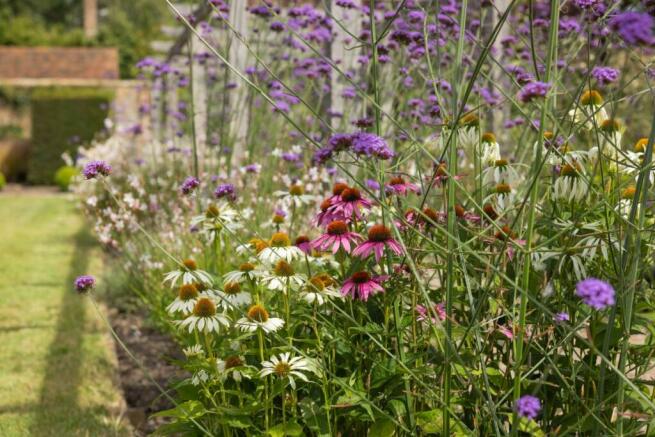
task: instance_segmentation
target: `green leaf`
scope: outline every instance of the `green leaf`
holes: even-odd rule
[[[432,410],[416,413],[416,421],[417,425],[421,428],[424,433],[429,434],[439,434],[442,432],[443,424],[443,416],[441,410],[436,409]]]
[[[188,401],[178,405],[174,408],[158,412],[151,415],[153,417],[172,417],[180,419],[187,420],[192,418],[195,419],[200,417],[207,413],[207,411],[202,403],[195,401]]]
[[[283,437],[288,436],[295,437],[303,435],[303,429],[298,423],[294,422],[287,422],[286,424],[282,423],[275,426],[267,430],[268,435],[271,437]]]
[[[393,421],[385,418],[378,418],[369,429],[369,436],[374,437],[391,437],[395,435],[395,425]]]
[[[521,418],[519,425],[519,430],[523,432],[529,433],[533,437],[545,437],[545,434],[534,420],[525,418]]]

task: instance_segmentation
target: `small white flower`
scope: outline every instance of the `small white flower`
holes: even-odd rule
[[[202,346],[198,344],[191,346],[183,349],[183,351],[184,355],[188,358],[198,356],[202,356],[204,355],[204,351]]]
[[[588,188],[586,181],[581,177],[582,169],[580,165],[576,163],[571,164],[565,164],[561,169],[560,175],[556,180],[553,186],[553,198],[562,200],[579,202],[583,200],[587,194]]]
[[[250,332],[254,332],[258,329],[262,329],[266,333],[276,332],[283,327],[285,323],[282,319],[270,317],[268,312],[262,305],[256,304],[249,309],[246,317],[240,319],[236,322],[236,326],[240,328],[243,331]]]
[[[202,383],[207,382],[209,378],[209,374],[204,370],[199,370],[201,371],[196,372],[192,378],[192,385],[197,386],[201,384]]]
[[[210,286],[212,285],[213,281],[210,275],[206,272],[197,268],[197,264],[191,259],[185,259],[179,269],[167,273],[164,278],[164,282],[170,282],[172,288],[175,286],[177,282],[181,279],[183,284],[191,284],[199,281]]]
[[[223,278],[225,282],[234,282],[241,283],[249,281],[257,281],[265,272],[261,270],[257,269],[255,265],[251,263],[244,263],[240,265],[239,270],[232,271],[225,274]]]
[[[488,185],[495,185],[503,182],[512,185],[519,179],[518,173],[512,164],[509,164],[506,160],[498,159],[494,163],[483,170],[483,184]]]
[[[224,360],[220,358],[216,360],[216,368],[220,378],[224,380],[229,377],[233,378],[236,382],[240,382],[244,377],[249,378],[248,374],[242,371],[246,366],[244,357],[236,355],[228,357]]]
[[[265,248],[259,252],[258,257],[260,261],[270,264],[274,264],[280,260],[284,260],[290,263],[294,260],[304,256],[304,252],[296,246],[292,246],[288,236],[285,233],[279,232],[272,235],[270,246]]]
[[[481,148],[481,161],[487,165],[490,166],[494,165],[497,161],[501,160],[500,147],[496,140],[495,136],[491,133],[486,133],[482,135]]]
[[[269,361],[262,362],[262,368],[259,374],[262,378],[270,375],[274,375],[281,379],[288,379],[289,383],[294,390],[296,387],[295,376],[305,382],[309,381],[307,377],[303,372],[312,372],[311,367],[306,359],[299,357],[291,357],[291,353],[282,353],[277,356],[272,355]]]
[[[313,304],[322,305],[332,298],[340,299],[342,296],[340,292],[330,285],[326,286],[325,282],[318,277],[314,277],[306,284],[301,293],[301,297],[306,303]]]
[[[216,299],[224,309],[233,309],[237,307],[248,305],[251,303],[252,299],[250,293],[241,290],[239,282],[224,282],[223,291],[219,290],[212,291],[216,298]]]

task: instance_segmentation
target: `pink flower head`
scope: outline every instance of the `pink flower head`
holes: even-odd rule
[[[419,305],[416,306],[416,311],[418,314],[417,321],[423,321],[430,320],[433,324],[437,322],[436,318],[430,314],[429,310],[425,306]],[[434,312],[440,321],[444,321],[446,319],[445,304],[443,303],[433,304]]]
[[[398,176],[391,179],[387,185],[385,186],[387,193],[391,194],[402,195],[406,195],[410,192],[414,192],[416,194],[420,194],[421,190],[418,186],[412,183],[405,181],[402,177]]]
[[[346,222],[339,220],[334,220],[327,227],[327,233],[310,242],[311,247],[315,249],[324,251],[331,250],[333,254],[336,254],[340,248],[343,248],[345,252],[350,253],[351,249],[351,243],[355,243],[353,245],[362,240],[362,238],[359,234],[349,231]]]
[[[340,182],[336,182],[333,187],[332,191],[332,195],[333,196],[329,197],[329,200],[334,203],[340,200],[341,195],[343,191],[349,188],[350,188],[346,183]]]
[[[334,203],[333,197],[324,199],[320,206],[321,210],[312,221],[313,224],[319,226],[326,226],[334,220],[338,220],[344,218],[339,214],[335,214],[331,209]]]
[[[301,235],[296,238],[294,245],[304,252],[305,254],[310,255],[311,255],[311,251],[312,249],[309,238],[307,236]]]
[[[380,276],[372,278],[370,274],[364,271],[359,271],[361,272],[354,273],[349,279],[345,281],[341,289],[342,296],[350,295],[353,299],[358,299],[362,301],[367,301],[370,296],[379,292],[384,292],[384,288],[379,284],[388,278],[385,276]]]
[[[502,325],[498,325],[498,331],[501,333],[510,340],[514,340],[514,334],[513,330],[511,326]]]
[[[360,191],[355,188],[345,188],[341,194],[338,200],[334,202],[330,208],[327,211],[335,216],[341,216],[343,220],[352,220],[353,213],[357,219],[361,219],[362,215],[361,209],[371,209],[372,203],[368,200],[362,198]]]
[[[403,250],[399,243],[392,238],[390,230],[383,225],[378,224],[371,227],[368,233],[368,241],[361,244],[353,251],[353,255],[363,258],[367,257],[374,251],[376,262],[379,262],[385,248],[388,247],[391,251],[397,255],[403,254]]]

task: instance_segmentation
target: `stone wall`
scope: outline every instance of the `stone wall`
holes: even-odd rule
[[[27,78],[56,78],[79,79],[115,79],[119,78],[118,53],[117,48],[79,47],[18,47],[0,46],[0,79]]]

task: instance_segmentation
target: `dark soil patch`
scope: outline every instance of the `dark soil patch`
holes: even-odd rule
[[[171,338],[146,324],[144,314],[129,312],[120,312],[115,310],[110,312],[111,324],[119,337],[135,357],[147,370],[150,375],[162,388],[167,389],[176,381],[188,376],[184,371],[171,363],[171,359],[180,359],[184,356],[181,350]],[[157,427],[167,422],[165,418],[152,418],[150,414],[174,407],[172,403],[164,397],[158,387],[150,381],[135,362],[118,343],[115,344],[119,367],[120,380],[127,407],[127,415],[138,436],[147,435],[155,431]]]

